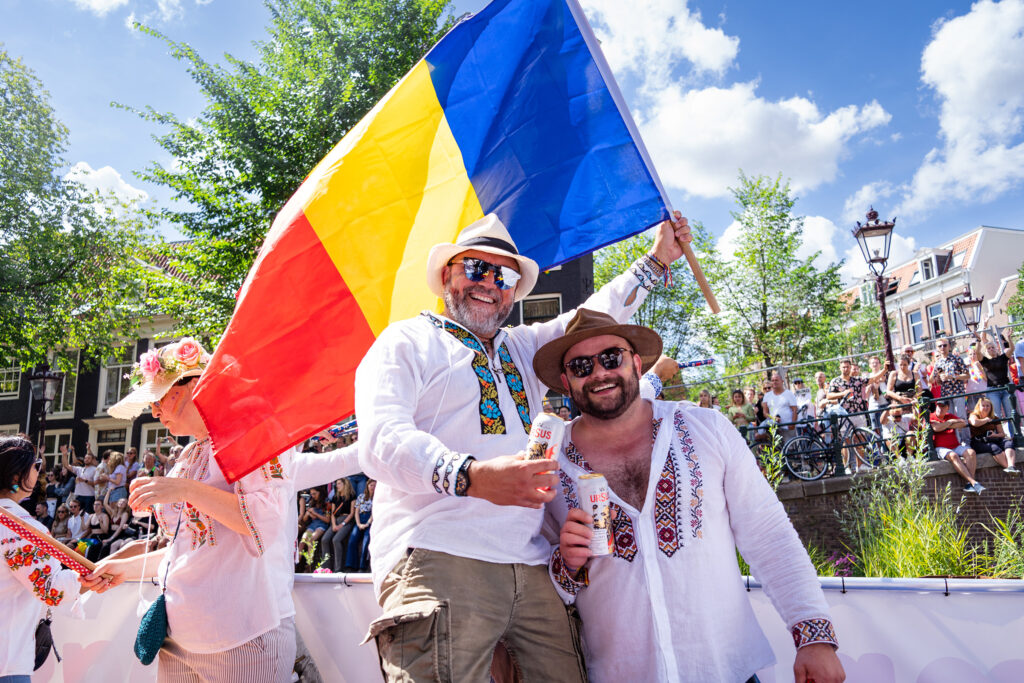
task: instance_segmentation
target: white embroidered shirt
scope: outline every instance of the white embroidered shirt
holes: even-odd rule
[[[738,547],[800,646],[814,642],[836,642],[827,607],[813,567],[781,504],[759,471],[750,450],[730,421],[718,411],[680,403],[654,401],[652,462],[646,499],[639,511],[612,492],[614,555],[590,559],[585,576],[577,582],[562,564],[559,549],[554,550],[549,567],[556,589],[567,603],[574,602],[582,615],[584,648],[591,681],[744,681],[775,658],[759,627],[743,587],[735,551]],[[570,423],[560,460],[562,493],[546,506],[548,531],[557,535],[570,507],[579,507],[578,482],[581,475],[592,472],[585,455],[572,444]]]

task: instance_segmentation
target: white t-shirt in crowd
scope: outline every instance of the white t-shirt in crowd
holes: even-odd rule
[[[1024,359],[1024,338],[1023,338],[1015,344],[1014,356],[1018,359]]]
[[[95,497],[95,490],[93,485],[85,481],[91,482],[95,481],[97,468],[94,466],[76,466],[71,468],[76,476],[74,493],[76,497],[80,496],[91,497]]]
[[[797,400],[798,412],[798,418],[799,416],[799,409],[806,406],[805,417],[816,417],[816,410],[813,399],[811,389],[806,387],[804,388],[793,392]]]
[[[882,436],[887,439],[893,438],[907,434],[911,428],[911,417],[905,414],[897,421],[890,416],[887,422],[882,425]]]
[[[772,417],[779,416],[780,422],[787,423],[793,421],[793,415],[789,408],[798,408],[798,402],[796,396],[789,390],[784,390],[780,395],[771,390],[765,394],[763,401],[768,408],[768,414]]]

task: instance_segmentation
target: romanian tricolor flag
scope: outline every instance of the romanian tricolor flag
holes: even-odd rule
[[[311,173],[277,217],[242,288],[234,315],[194,395],[212,437],[216,456],[227,478],[233,481],[353,410],[355,368],[385,326],[439,305],[426,286],[426,258],[433,244],[453,241],[461,228],[493,211],[504,221],[519,249],[546,269],[646,229],[668,217],[665,195],[592,32],[576,0],[496,0],[480,12],[460,22],[358,123]]]

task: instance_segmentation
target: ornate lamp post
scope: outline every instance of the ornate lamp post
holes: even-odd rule
[[[895,368],[895,363],[885,302],[887,279],[883,276],[889,256],[892,235],[895,224],[895,218],[890,221],[884,222],[878,220],[878,212],[871,207],[866,215],[867,220],[866,224],[856,223],[857,227],[853,232],[871,272],[875,275],[876,295],[880,308],[882,333],[886,359],[890,369]]]
[[[45,364],[32,372],[29,377],[32,398],[38,405],[38,411],[39,423],[37,439],[37,449],[42,450],[45,431],[47,407],[54,399],[63,379],[63,373],[58,371],[51,371]]]
[[[975,335],[980,322],[981,309],[984,297],[972,298],[971,293],[970,286],[966,285],[964,290],[961,296],[952,303],[959,314],[964,325]]]

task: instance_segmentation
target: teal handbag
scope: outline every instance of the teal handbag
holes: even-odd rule
[[[153,662],[167,637],[168,627],[168,621],[165,596],[169,563],[165,573],[161,593],[142,617],[133,649],[136,656],[142,664],[147,666]],[[180,529],[181,517],[181,508],[179,514],[174,537],[171,542],[175,540]]]
[[[156,657],[167,636],[168,624],[165,597],[162,592],[142,617],[134,646],[134,653],[141,663],[145,665],[151,664]]]

